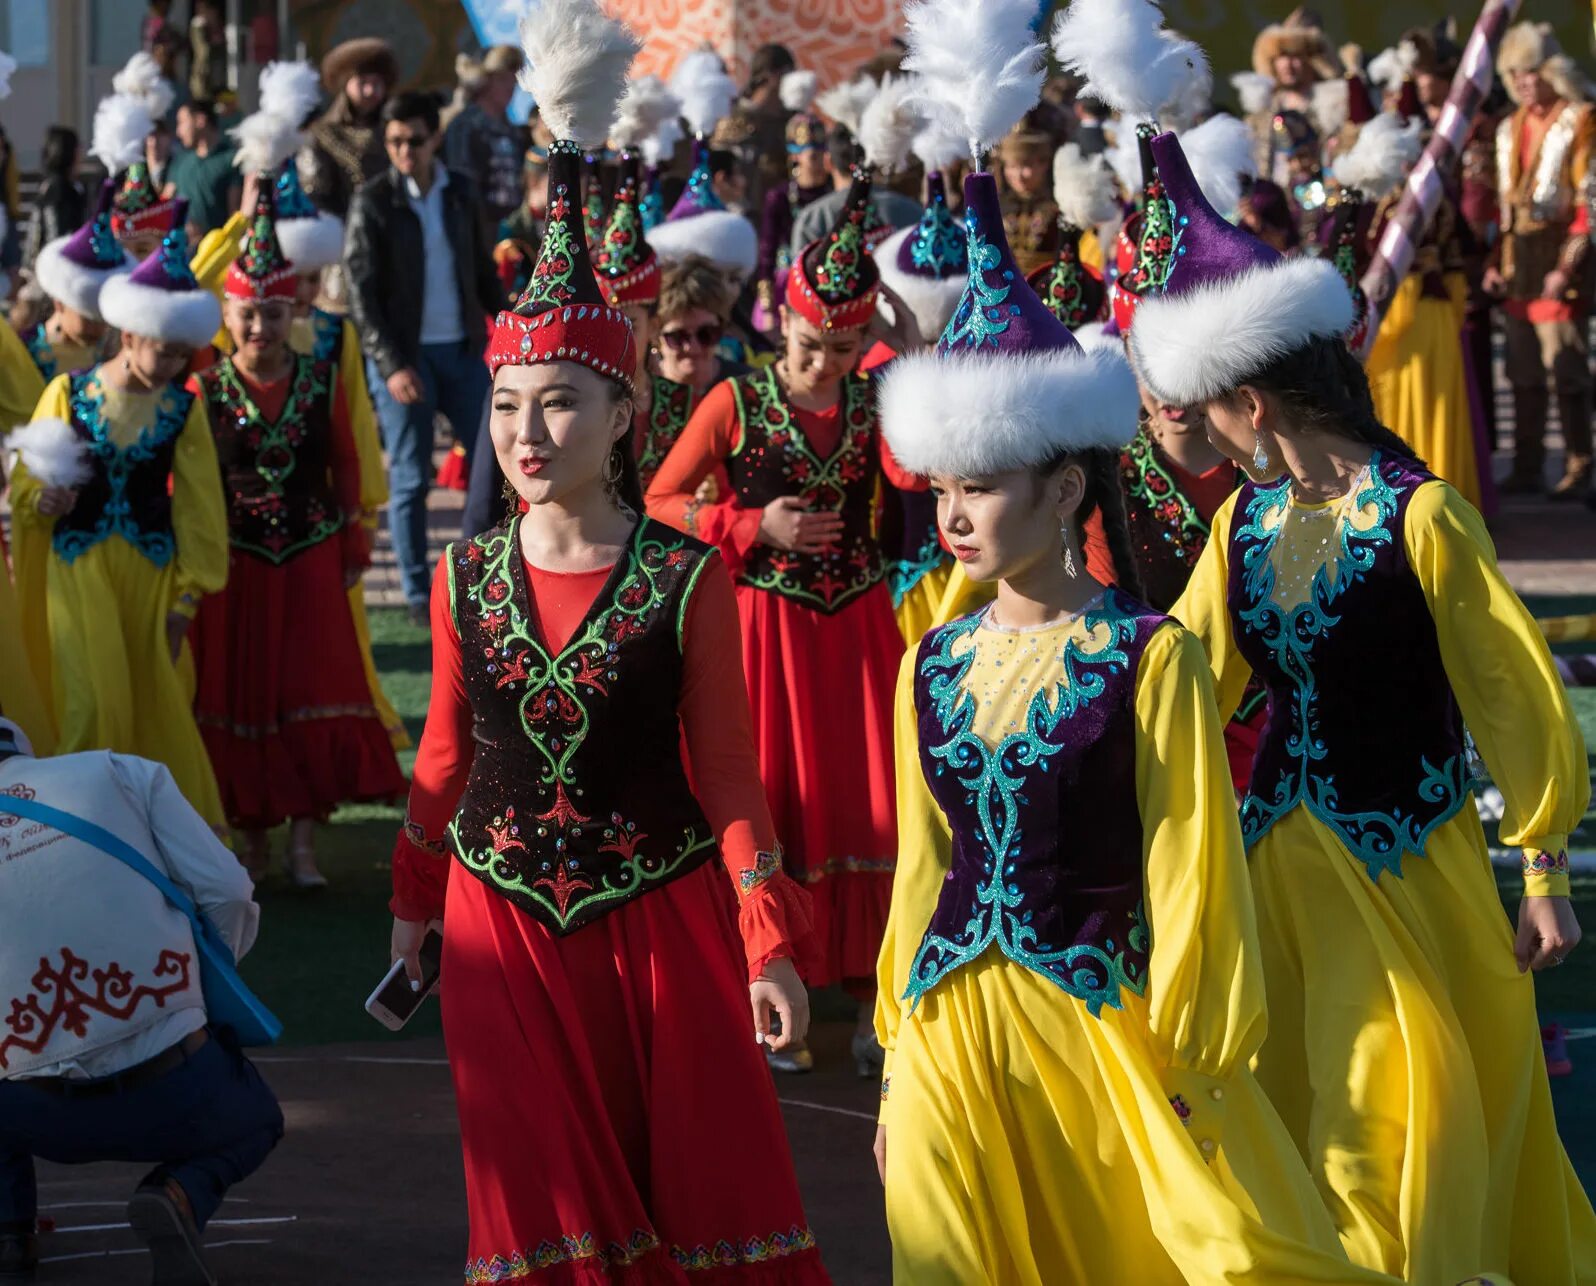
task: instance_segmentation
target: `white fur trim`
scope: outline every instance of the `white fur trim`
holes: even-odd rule
[[[35,263],[34,274],[39,287],[49,296],[77,312],[94,319],[101,319],[99,300],[102,288],[112,277],[130,271],[136,263],[124,250],[122,264],[115,268],[100,270],[90,269],[67,258],[62,252],[73,234],[52,240],[40,252]]]
[[[879,401],[882,427],[895,458],[906,468],[921,475],[978,477],[1036,466],[1064,451],[1123,448],[1135,434],[1139,401],[1135,380],[1123,353],[1109,346],[1084,351],[1060,350],[1021,355],[958,353],[942,357],[929,351],[899,358],[885,375]]]
[[[342,258],[344,241],[344,225],[342,220],[330,214],[320,213],[314,218],[279,219],[276,224],[278,240],[285,257],[301,272],[315,271],[339,262]]]
[[[905,273],[898,265],[898,253],[904,242],[918,231],[918,225],[911,225],[892,234],[873,254],[884,285],[902,298],[914,316],[922,338],[931,343],[942,333],[956,309],[968,282],[965,272],[943,279]]]
[[[210,343],[221,326],[221,309],[216,297],[204,289],[168,290],[150,286],[120,275],[105,284],[100,297],[102,319],[124,332],[197,347]]]
[[[758,233],[746,218],[728,211],[707,211],[685,219],[664,221],[648,231],[645,238],[662,261],[673,262],[694,254],[707,257],[718,266],[745,278],[753,274],[758,258]]]
[[[1161,401],[1174,405],[1197,405],[1238,387],[1273,361],[1317,338],[1341,337],[1353,321],[1354,305],[1347,287],[1328,259],[1298,258],[1253,268],[1239,276],[1174,295],[1148,295],[1139,302],[1129,342],[1132,356],[1143,382]]]

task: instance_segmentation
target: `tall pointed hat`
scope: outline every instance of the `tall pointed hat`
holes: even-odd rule
[[[145,141],[155,127],[148,103],[136,95],[116,93],[102,99],[96,109],[90,151],[117,181],[110,218],[112,233],[121,240],[169,227],[173,201],[161,197],[154,187],[144,155]]]
[[[1053,161],[1054,199],[1059,208],[1060,248],[1053,262],[1034,271],[1027,280],[1046,305],[1073,333],[1083,325],[1105,320],[1108,292],[1100,274],[1081,262],[1079,246],[1084,232],[1112,218],[1116,211],[1113,174],[1099,157],[1085,158],[1077,144],[1069,143],[1058,149]]]
[[[603,143],[640,43],[625,26],[606,17],[595,0],[545,0],[521,21],[520,34],[527,62],[522,78],[556,140],[549,149],[549,198],[546,229],[529,283],[514,307],[497,316],[487,355],[489,368],[574,361],[632,390],[638,356],[631,324],[622,312],[603,300],[581,222],[582,150]]]
[[[591,252],[596,251],[603,236],[607,221],[604,205],[603,183],[599,165],[600,150],[586,150],[583,155],[583,184],[582,213],[584,234]]]
[[[280,299],[293,300],[297,294],[298,266],[288,259],[281,247],[277,231],[273,184],[261,183],[257,190],[256,203],[239,255],[229,267],[223,291],[228,297],[257,300]]]
[[[104,284],[114,276],[131,270],[136,263],[120,245],[111,229],[111,211],[116,185],[112,179],[102,184],[95,211],[88,221],[74,232],[47,243],[40,251],[34,269],[37,282],[47,295],[77,312],[95,319],[100,319],[99,297]]]
[[[855,168],[849,192],[832,228],[804,250],[787,277],[785,301],[792,310],[821,330],[836,331],[860,328],[868,324],[874,312],[881,277],[866,243],[865,226],[872,180],[867,168]]]
[[[1362,273],[1367,268],[1366,237],[1362,224],[1366,206],[1363,193],[1357,187],[1345,187],[1334,197],[1328,239],[1331,260],[1353,299],[1354,317],[1346,333],[1347,346],[1355,353],[1362,351],[1368,329],[1369,303],[1361,284]]]
[[[964,180],[968,273],[966,291],[934,351],[902,356],[885,377],[880,402],[883,428],[893,453],[905,467],[917,473],[973,477],[1040,466],[1070,452],[1122,448],[1135,433],[1138,401],[1135,383],[1119,344],[1083,347],[1026,283],[1005,239],[995,177],[979,170]],[[921,0],[906,9],[910,53],[904,66],[921,74],[929,112],[953,136],[967,139],[977,160],[1038,100],[1044,55],[1030,31],[1035,7],[1027,0]]]
[[[344,227],[342,219],[319,209],[303,188],[294,154],[289,154],[275,169],[276,199],[276,234],[283,253],[300,272],[318,271],[342,260]],[[260,77],[260,109],[300,129],[320,106],[321,78],[317,69],[305,62],[273,63],[262,70]]]
[[[170,226],[159,247],[130,273],[114,275],[101,290],[100,300],[102,319],[123,332],[199,348],[210,342],[221,325],[220,305],[214,295],[199,284],[189,266],[190,251],[184,226],[189,203],[180,199],[171,204]]]
[[[904,301],[915,316],[921,334],[928,338],[943,331],[964,292],[968,272],[967,241],[964,225],[952,215],[948,205],[944,176],[935,156],[920,155],[926,167],[925,208],[918,223],[896,231],[884,241],[874,256],[884,284]]]
[[[599,287],[606,301],[615,308],[630,304],[652,305],[658,302],[661,286],[661,273],[658,257],[644,234],[639,187],[639,165],[635,155],[623,153],[621,182],[614,199],[612,213],[598,243],[594,257]]]

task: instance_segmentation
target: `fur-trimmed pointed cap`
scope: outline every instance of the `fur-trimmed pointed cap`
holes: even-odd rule
[[[304,191],[295,159],[291,157],[283,164],[276,181],[276,232],[283,251],[301,273],[319,270],[342,261],[345,224],[337,216],[321,211]]]
[[[713,191],[708,165],[708,146],[700,140],[694,143],[695,164],[687,186],[664,220],[648,229],[649,242],[661,260],[667,263],[679,261],[692,254],[705,257],[727,272],[746,279],[756,269],[758,257],[758,233],[748,219],[725,208]]]
[[[129,274],[114,276],[102,289],[100,299],[103,319],[123,332],[199,348],[210,342],[221,325],[221,307],[213,294],[198,284],[189,266],[189,245],[184,225],[189,203],[180,199],[171,203],[170,226],[158,248]]]
[[[874,254],[883,283],[904,302],[913,313],[922,336],[941,334],[962,296],[968,276],[967,243],[964,225],[949,212],[943,173],[933,170],[926,175],[926,206],[918,223],[893,232]]]
[[[96,210],[89,220],[72,234],[53,240],[42,248],[36,260],[35,275],[39,285],[47,295],[79,313],[95,319],[100,319],[99,297],[104,284],[114,276],[132,270],[135,262],[120,245],[111,229],[110,212],[116,185],[111,179],[102,184]]]

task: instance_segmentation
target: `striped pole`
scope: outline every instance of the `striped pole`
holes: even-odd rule
[[[1580,615],[1538,619],[1537,624],[1548,643],[1558,643],[1596,640],[1596,613]]]
[[[1425,151],[1406,180],[1404,194],[1385,228],[1377,250],[1360,283],[1369,302],[1370,317],[1359,358],[1366,358],[1397,286],[1406,278],[1419,243],[1442,198],[1442,175],[1456,166],[1471,125],[1492,85],[1495,55],[1504,32],[1515,16],[1522,0],[1487,0],[1465,48],[1447,100]]]

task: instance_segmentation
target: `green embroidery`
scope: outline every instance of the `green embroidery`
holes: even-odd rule
[[[1183,492],[1163,462],[1144,423],[1138,430],[1122,457],[1121,475],[1128,504],[1142,509],[1166,527],[1165,536],[1178,562],[1193,567],[1210,536],[1210,527]]]
[[[690,386],[678,384],[662,376],[654,375],[651,382],[652,394],[648,421],[638,453],[637,464],[640,485],[646,491],[669,451],[686,425],[698,399]]]
[[[561,307],[577,299],[574,284],[580,250],[570,218],[572,194],[568,185],[562,181],[554,187],[548,207],[545,232],[529,282],[514,310],[524,315],[530,314],[538,305]],[[550,149],[551,159],[558,150],[576,151],[574,144],[558,141]]]

